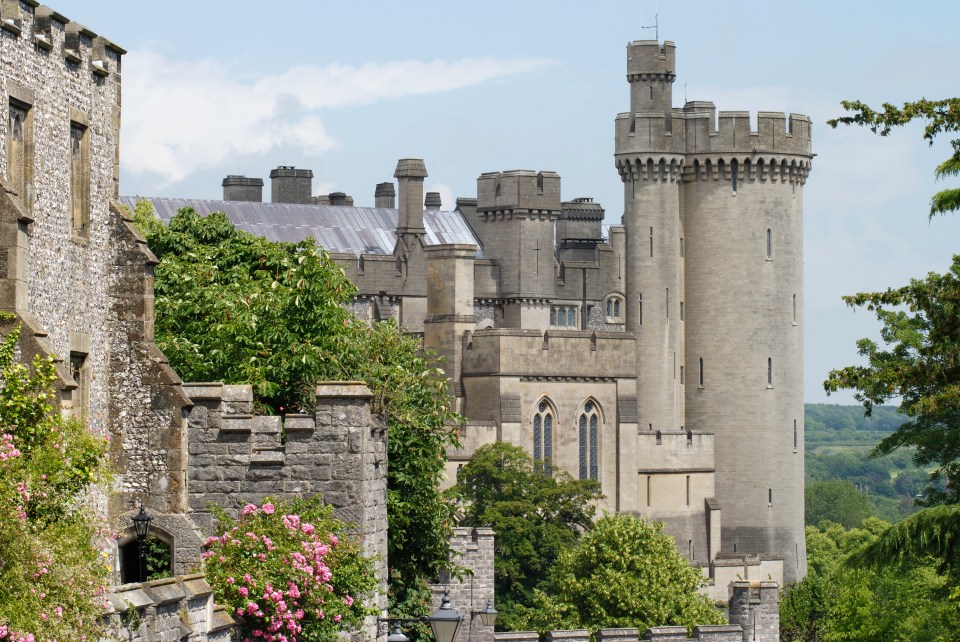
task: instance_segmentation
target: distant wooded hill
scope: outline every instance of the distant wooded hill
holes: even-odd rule
[[[825,518],[840,522],[839,516],[830,514],[831,507],[843,513],[850,511],[841,506],[842,502],[834,498],[828,502],[816,502],[818,495],[829,491],[832,498],[838,490],[836,483],[828,488],[817,483],[839,480],[850,484],[849,493],[861,493],[868,500],[871,513],[890,521],[897,521],[915,510],[914,499],[923,492],[929,481],[927,472],[912,463],[913,449],[901,449],[885,457],[871,458],[869,453],[879,442],[907,420],[892,406],[875,407],[870,417],[865,417],[862,405],[805,404],[805,449],[807,509],[807,524],[815,524]]]

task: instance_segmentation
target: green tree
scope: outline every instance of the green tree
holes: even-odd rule
[[[860,101],[842,101],[843,108],[852,114],[827,121],[829,125],[835,128],[841,124],[867,126],[875,133],[885,136],[889,135],[893,128],[903,126],[917,119],[925,123],[923,138],[932,146],[937,136],[944,133],[954,133],[960,131],[960,97],[933,101],[924,99],[906,103],[900,108],[888,103],[883,104],[883,111],[877,111]],[[932,197],[929,217],[960,210],[960,188],[949,188],[938,192]],[[938,180],[960,175],[960,138],[952,138],[950,143],[954,153],[936,168],[935,175]]]
[[[0,342],[0,524],[0,638],[13,640],[90,639],[99,639],[109,565],[107,551],[94,547],[97,540],[106,546],[108,527],[95,513],[90,496],[91,487],[109,482],[105,439],[93,435],[78,421],[62,416],[54,385],[56,374],[53,359],[36,358],[30,367],[16,359],[20,327],[11,327],[10,315],[1,315],[6,334]]]
[[[838,523],[847,528],[858,527],[872,512],[870,503],[866,496],[857,489],[852,482],[845,480],[829,480],[827,481],[817,481],[807,485],[805,491],[805,521],[807,525],[816,525],[825,520]]]
[[[806,528],[808,575],[801,581],[785,589],[781,605],[781,640],[811,642],[872,642],[876,640],[924,640],[944,642],[958,639],[957,627],[960,622],[956,601],[948,596],[948,585],[929,563],[918,563],[900,567],[859,567],[847,561],[848,556],[876,542],[889,529],[889,524],[872,517],[864,520],[862,528],[846,529],[838,524],[826,522]]]
[[[544,591],[537,590],[529,624],[540,631],[569,628],[584,628],[594,632],[604,628],[635,627],[642,631],[652,626],[682,625],[691,630],[695,624],[723,624],[722,614],[709,599],[697,591],[705,582],[700,570],[693,567],[677,550],[673,538],[663,532],[663,524],[623,514],[606,516],[596,522],[594,528],[583,536],[575,547],[562,553],[550,571],[549,584]]]
[[[874,313],[882,325],[881,336],[885,347],[870,339],[861,339],[857,344],[859,354],[867,360],[867,366],[851,366],[830,372],[824,386],[828,392],[851,388],[869,415],[874,407],[890,399],[901,398],[900,412],[911,419],[880,443],[875,452],[883,455],[903,446],[917,446],[915,460],[919,465],[935,464],[934,478],[946,477],[951,501],[957,501],[959,486],[949,483],[960,471],[960,309],[960,256],[955,256],[951,268],[944,274],[929,273],[925,279],[912,279],[908,285],[883,292],[860,293],[843,298],[852,308],[865,307]],[[923,138],[932,145],[940,134],[952,135],[960,131],[960,98],[934,101],[921,100],[904,104],[902,109],[885,103],[882,111],[876,111],[859,101],[844,101],[842,106],[853,114],[827,121],[833,128],[841,124],[863,125],[885,137],[892,129],[917,120],[925,123]],[[931,202],[930,217],[960,209],[960,188],[948,188],[935,194]],[[953,137],[950,142],[954,153],[935,169],[938,180],[960,175],[960,138]]]
[[[528,617],[535,589],[544,587],[548,570],[562,552],[575,544],[580,534],[592,526],[595,502],[601,498],[599,484],[591,480],[574,480],[569,475],[556,471],[550,476],[536,470],[533,459],[520,448],[504,443],[497,443],[480,447],[458,475],[458,484],[449,492],[463,506],[459,522],[462,526],[490,526],[496,533],[495,585],[499,615],[496,626],[502,630],[518,630]]]
[[[373,411],[388,417],[388,501],[391,610],[402,616],[426,615],[429,604],[424,582],[448,565],[452,505],[444,499],[438,487],[444,473],[445,447],[456,442],[456,415],[450,411],[445,378],[416,338],[403,334],[393,322],[377,323],[370,327],[358,321],[346,308],[357,292],[342,270],[309,238],[297,244],[272,242],[237,229],[222,212],[202,217],[189,208],[181,210],[165,225],[155,218],[149,201],[139,201],[133,218],[158,258],[155,283],[155,341],[183,379],[252,384],[259,410],[266,413],[309,412],[313,408],[315,385],[318,380],[363,380],[374,394]]]

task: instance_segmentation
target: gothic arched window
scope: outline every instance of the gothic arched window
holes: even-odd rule
[[[591,400],[586,402],[580,415],[579,420],[579,478],[597,480],[599,465],[599,430],[600,418],[599,408],[595,402]]]
[[[539,402],[533,421],[533,455],[535,468],[548,475],[552,474],[553,443],[555,419],[555,412],[552,405],[545,399]]]

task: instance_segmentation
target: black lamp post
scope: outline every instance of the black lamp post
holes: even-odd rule
[[[482,625],[490,627],[494,626],[496,620],[499,612],[494,608],[492,600],[489,600],[484,610],[480,611],[471,611],[471,621],[474,617],[479,616]]]
[[[145,567],[146,549],[145,542],[149,529],[149,525],[153,518],[148,512],[147,514],[141,502],[139,513],[132,518],[134,525],[139,551],[140,568],[139,581],[145,581]]]
[[[430,624],[436,642],[452,642],[456,637],[457,632],[464,617],[452,608],[449,599],[449,591],[446,591],[443,598],[439,609],[429,616],[428,620]]]
[[[378,624],[394,625],[394,630],[387,636],[387,642],[409,642],[409,638],[400,630],[400,623],[429,622],[436,642],[453,642],[464,617],[452,608],[449,598],[449,591],[446,590],[439,609],[426,618],[378,618]],[[492,610],[492,603],[487,607]]]

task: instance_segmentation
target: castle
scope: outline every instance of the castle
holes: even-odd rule
[[[478,178],[476,198],[459,198],[453,211],[444,211],[436,194],[424,194],[425,162],[406,158],[396,165],[396,182],[377,185],[374,208],[356,207],[345,193],[312,197],[311,171],[282,166],[272,172],[274,203],[262,203],[262,180],[232,175],[224,180],[224,201],[151,199],[159,216],[169,218],[178,207],[224,211],[240,227],[279,241],[314,235],[361,289],[351,309],[366,320],[395,319],[443,357],[457,408],[467,419],[461,433],[462,449],[449,451],[449,479],[480,445],[499,440],[524,446],[547,472],[557,469],[601,483],[605,509],[661,519],[688,557],[708,570],[725,600],[727,580],[793,580],[805,574],[803,526],[802,303],[802,188],[811,163],[809,119],[761,111],[755,133],[746,112],[715,112],[710,102],[673,109],[674,44],[640,41],[628,45],[629,113],[617,115],[615,160],[626,194],[623,223],[603,235],[604,210],[588,198],[562,201],[559,175],[525,170],[484,173]],[[315,413],[285,417],[286,440],[280,440],[279,418],[252,416],[250,386],[181,382],[153,343],[153,267],[156,262],[118,196],[122,48],[34,0],[0,3],[0,92],[7,102],[0,127],[0,307],[22,323],[21,356],[56,355],[62,404],[100,435],[109,435],[117,481],[105,507],[112,516],[127,520],[141,501],[155,515],[154,530],[172,548],[171,570],[182,575],[197,560],[211,500],[231,510],[267,495],[323,494],[360,528],[368,551],[385,551],[384,429],[369,409],[369,390],[355,382],[318,382]],[[175,629],[179,603],[210,639],[224,639],[230,617],[209,607],[209,588],[197,577],[133,589],[123,600],[167,606]],[[113,560],[122,582],[124,549],[133,541],[132,529],[119,539]]]
[[[802,286],[802,193],[812,157],[808,117],[760,111],[753,132],[749,112],[717,112],[712,102],[693,101],[674,109],[675,47],[672,42],[636,41],[626,47],[630,110],[615,117],[615,166],[624,185],[624,219],[603,236],[604,209],[589,198],[561,199],[561,177],[550,171],[483,172],[477,180],[477,198],[459,198],[453,211],[443,211],[438,193],[423,193],[426,164],[417,158],[398,161],[392,182],[377,184],[374,208],[356,207],[345,193],[311,196],[312,171],[282,165],[270,172],[273,203],[262,203],[263,180],[238,175],[223,179],[223,201],[150,198],[161,219],[188,205],[203,214],[223,210],[237,226],[274,240],[297,241],[310,234],[331,253],[361,291],[352,309],[365,320],[395,319],[409,332],[422,333],[426,345],[442,355],[459,411],[468,419],[461,435],[464,448],[449,451],[449,479],[478,446],[498,440],[521,446],[544,465],[600,481],[606,499],[602,508],[661,519],[691,560],[706,566],[734,555],[761,556],[766,574],[783,560],[782,579],[789,582],[806,574],[803,523]]]

